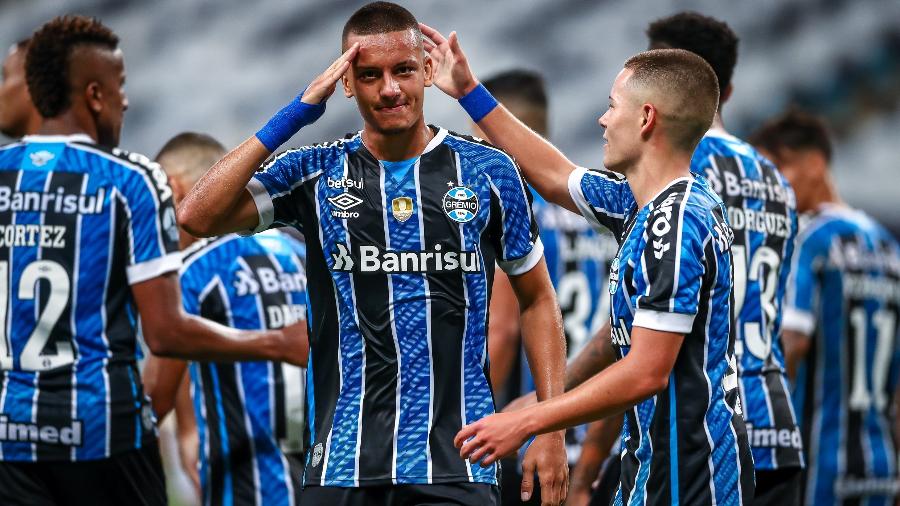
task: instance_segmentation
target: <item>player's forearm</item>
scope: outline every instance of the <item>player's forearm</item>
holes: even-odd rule
[[[573,209],[574,205],[568,191],[568,175],[577,167],[567,157],[548,141],[532,130],[508,111],[504,106],[499,105],[478,122],[479,127],[493,144],[501,148],[515,158],[529,184],[548,201]]]
[[[782,342],[784,351],[785,365],[786,372],[790,381],[796,381],[796,376],[799,365],[802,362],[809,350],[811,337],[797,331],[787,330],[783,330],[782,335]]]
[[[184,361],[164,358],[152,354],[146,361],[142,374],[142,382],[145,394],[150,397],[154,412],[160,421],[171,411],[176,402],[176,397],[184,373],[185,367]]]
[[[214,361],[269,360],[279,361],[285,358],[281,346],[285,343],[281,332],[276,330],[258,331],[237,330],[193,315],[182,314],[176,321],[170,322],[146,337],[153,353],[162,356],[187,360]]]
[[[610,326],[607,321],[601,328],[568,365],[566,369],[565,386],[566,391],[573,389],[615,362],[615,354],[610,341]]]
[[[178,207],[178,222],[186,231],[197,237],[213,236],[225,233],[254,228],[255,223],[240,223],[235,221],[233,216],[240,200],[246,192],[247,184],[255,172],[271,153],[255,135],[227,154],[201,177]]]
[[[528,434],[540,434],[578,425],[618,414],[664,389],[667,384],[667,377],[659,374],[648,374],[646,368],[635,359],[632,352],[623,359],[618,361],[573,390],[520,411],[524,427]]]
[[[535,384],[535,388],[538,400],[544,400],[561,394],[564,390],[565,352],[565,343],[558,304],[551,291],[536,298],[523,308],[521,314],[521,324],[523,344]]]

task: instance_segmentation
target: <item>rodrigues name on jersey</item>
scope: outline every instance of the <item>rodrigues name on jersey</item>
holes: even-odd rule
[[[899,488],[896,445],[892,432],[894,422],[892,405],[900,371],[900,355],[898,327],[900,320],[900,247],[891,234],[863,212],[829,204],[821,208],[800,230],[785,301],[784,328],[801,333],[811,339],[808,353],[798,370],[793,396],[809,454],[805,504],[892,504]]]
[[[294,504],[301,482],[302,467],[294,455],[302,452],[305,426],[305,373],[302,368],[276,362],[253,361],[249,362],[192,362],[190,366],[191,383],[200,444],[200,477],[204,504]],[[248,238],[234,234],[198,241],[186,250],[180,276],[185,311],[233,328],[249,330],[279,329],[306,320],[306,278],[302,263],[306,253],[303,244],[274,229]]]
[[[143,391],[136,360],[142,355],[137,340],[137,313],[129,286],[178,269],[180,258],[172,193],[162,168],[142,155],[98,146],[85,134],[66,136],[32,136],[0,148],[0,284],[0,418],[0,461],[77,461],[101,459],[139,447],[156,437],[155,420]]]
[[[797,228],[796,204],[792,190],[778,170],[749,144],[719,130],[711,130],[700,140],[692,159],[692,172],[704,175],[725,204],[729,223],[735,234],[732,250],[734,269],[735,352],[739,364],[740,394],[756,469],[768,470],[803,466],[801,436],[790,398],[780,337],[781,333],[782,304]]]
[[[608,228],[618,239],[621,245],[610,271],[611,338],[620,359],[630,352],[632,326],[684,334],[684,339],[666,389],[626,411],[622,445],[622,469],[617,504],[722,504],[749,501],[753,493],[753,464],[737,391],[737,368],[733,353],[733,338],[730,334],[731,248],[733,233],[726,220],[724,205],[701,176],[677,178],[642,208],[638,208],[627,181],[615,172],[578,169],[569,176],[569,191],[580,212],[596,226]]]
[[[460,459],[452,441],[459,428],[494,412],[488,373],[486,338],[488,300],[495,261],[510,275],[524,274],[542,259],[542,247],[531,209],[529,193],[512,159],[500,150],[466,137],[432,127],[435,135],[420,157],[398,162],[379,161],[366,149],[359,133],[336,142],[286,151],[253,177],[248,185],[260,215],[259,231],[278,224],[300,228],[307,238],[311,356],[307,383],[311,445],[304,477],[305,485],[342,486],[468,482],[497,484],[497,465],[483,467]]]

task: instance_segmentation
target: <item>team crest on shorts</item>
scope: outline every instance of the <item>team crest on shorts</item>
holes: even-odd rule
[[[619,274],[619,258],[618,256],[613,259],[610,267],[609,284],[608,290],[610,295],[615,294],[617,290],[618,286]]]
[[[320,463],[322,459],[323,455],[323,443],[318,443],[314,448],[312,456],[311,463],[312,467],[317,467]]]
[[[412,216],[413,212],[413,200],[409,197],[397,197],[392,200],[392,215],[400,222],[404,222]]]
[[[443,209],[447,216],[453,220],[460,223],[465,223],[474,219],[478,211],[479,204],[477,195],[469,188],[462,186],[455,186],[445,193],[443,200]]]

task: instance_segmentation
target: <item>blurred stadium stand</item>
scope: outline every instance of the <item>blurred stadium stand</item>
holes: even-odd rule
[[[744,135],[792,102],[827,116],[837,136],[835,168],[844,198],[900,230],[898,148],[900,113],[900,2],[893,0],[759,0],[751,2],[721,2],[714,0],[595,0],[495,0],[490,2],[421,0],[403,1],[419,19],[445,32],[455,29],[480,76],[519,65],[544,72],[552,94],[552,139],[576,161],[589,166],[600,164],[601,151],[600,130],[595,121],[605,108],[608,89],[623,60],[646,46],[644,30],[648,21],[687,8],[728,20],[742,38],[733,98],[725,109],[726,124],[735,134]],[[123,147],[152,155],[173,134],[188,129],[208,132],[232,146],[245,138],[337,56],[342,23],[363,2],[344,0],[315,1],[161,0],[148,3],[134,0],[0,0],[0,43],[12,44],[48,18],[70,12],[99,16],[122,36],[129,76],[127,87],[131,103],[123,135]],[[339,92],[318,124],[301,132],[292,142],[302,144],[338,137],[361,126],[353,102],[343,98]],[[426,109],[428,120],[461,131],[469,131],[466,117],[453,101],[431,89]]]

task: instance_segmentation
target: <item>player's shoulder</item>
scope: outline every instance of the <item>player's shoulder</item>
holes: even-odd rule
[[[753,145],[742,139],[723,131],[711,130],[701,138],[695,151],[692,161],[694,165],[706,165],[709,157],[713,156],[717,157],[738,158],[745,164],[757,164],[763,172],[774,172],[778,174],[776,166],[767,158],[760,153]],[[745,175],[752,178],[758,178],[761,176],[754,176],[757,171],[745,167]],[[779,174],[778,183],[783,185],[787,184]]]
[[[673,231],[687,228],[692,229],[699,235],[704,235],[712,232],[719,220],[715,219],[714,215],[724,215],[724,204],[717,194],[713,192],[708,183],[702,176],[695,175],[691,177],[683,177],[672,183],[655,197],[652,202],[648,223],[652,226],[657,226],[657,231],[670,228],[669,223]]]
[[[84,152],[104,160],[114,179],[119,179],[115,176],[127,177],[129,175],[138,176],[146,181],[149,187],[155,190],[160,200],[165,200],[171,197],[172,193],[167,176],[161,165],[145,155],[116,147],[110,147],[88,142],[77,141],[70,143],[70,147]],[[123,187],[134,185],[130,180],[121,181]]]
[[[181,271],[185,272],[199,262],[216,262],[221,259],[232,257],[240,252],[234,251],[236,246],[240,247],[240,243],[245,243],[253,239],[242,237],[236,234],[225,234],[227,235],[199,239],[187,247],[182,252],[182,264]]]
[[[440,137],[440,144],[444,145],[459,155],[460,159],[466,159],[476,163],[484,164],[484,169],[493,170],[516,167],[513,157],[500,148],[483,139],[474,136],[462,134],[440,128],[435,138]]]

